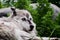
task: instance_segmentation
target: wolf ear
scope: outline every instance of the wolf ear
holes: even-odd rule
[[[15,8],[12,7],[11,9],[13,12],[13,16],[16,16],[17,15],[16,12]]]

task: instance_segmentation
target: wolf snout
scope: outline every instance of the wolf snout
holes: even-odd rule
[[[34,27],[34,25],[30,25],[30,30],[28,31],[32,31]]]

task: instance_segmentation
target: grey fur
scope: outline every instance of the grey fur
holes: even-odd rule
[[[0,14],[1,12],[6,12],[7,13],[8,11],[6,10],[9,9],[10,11],[9,12],[12,15],[9,17],[6,18],[6,17],[0,18],[0,25],[2,25],[0,26],[0,30],[2,30],[2,33],[4,33],[5,32],[6,34],[4,34],[5,35],[8,34],[7,36],[10,37],[10,36],[8,36],[8,35],[12,35],[13,38],[17,40],[29,40],[29,39],[33,39],[33,40],[40,40],[40,38],[36,36],[38,34],[36,34],[36,26],[35,23],[33,22],[33,20],[30,20],[30,18],[32,18],[31,14],[27,10],[19,10],[19,9],[17,9],[15,10],[17,14],[16,16],[13,16],[13,12],[8,7],[7,9],[3,9],[3,10],[1,9],[2,11],[0,11]],[[26,20],[29,20],[31,22],[31,24],[28,21],[23,21],[23,20],[21,20],[22,18],[26,18]],[[31,31],[29,31],[31,28],[30,28],[30,25],[33,25],[34,27]],[[29,17],[27,16],[28,13]],[[3,35],[3,34],[0,34],[0,35]],[[1,26],[3,27],[1,28]],[[24,31],[23,29],[25,29]],[[5,25],[3,26],[3,25]],[[13,16],[13,17],[12,17]],[[0,31],[1,32],[1,31]],[[3,37],[3,36],[2,36]],[[11,40],[12,40],[12,39]]]

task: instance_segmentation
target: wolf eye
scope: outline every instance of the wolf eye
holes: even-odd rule
[[[22,21],[26,21],[26,18],[22,18]]]
[[[32,20],[32,18],[29,19]]]

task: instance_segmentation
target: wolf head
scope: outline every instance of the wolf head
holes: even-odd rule
[[[17,20],[18,23],[19,21],[20,26],[24,29],[22,30],[28,31],[32,31],[34,28],[35,26],[35,22],[34,24],[33,19],[30,13],[31,12],[29,12],[26,10],[19,10],[17,11],[16,9],[16,16],[13,18]]]
[[[25,10],[22,10],[16,9],[12,7],[13,8],[8,8],[0,9],[1,11],[0,10],[1,15],[2,13],[6,15],[8,13],[12,14],[11,17],[12,18],[18,22],[23,29],[23,30],[28,31],[32,31],[34,29],[35,25],[35,22],[34,24],[33,19],[29,11]]]

